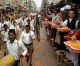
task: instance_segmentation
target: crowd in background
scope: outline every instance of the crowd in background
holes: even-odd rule
[[[62,50],[66,51],[66,57],[71,60],[73,61],[71,62],[73,62],[75,66],[79,66],[80,58],[80,54],[76,53],[73,53],[68,50],[64,43],[65,41],[70,40],[74,41],[76,40],[80,40],[80,7],[75,4],[71,3],[73,4],[65,4],[60,6],[56,5],[52,5],[48,7],[47,8],[45,11],[41,11],[40,13],[35,13],[34,15],[30,13],[28,13],[22,10],[23,11],[16,11],[13,9],[5,10],[1,10],[2,13],[0,15],[0,42],[3,44],[0,44],[0,50],[3,45],[5,49],[4,55],[5,54],[6,56],[6,52],[13,55],[15,57],[15,61],[14,66],[18,66],[19,61],[20,63],[20,58],[18,57],[27,57],[30,66],[32,66],[32,57],[33,51],[34,49],[33,44],[36,38],[37,38],[39,42],[40,40],[40,27],[42,27],[42,21],[43,23],[44,24],[47,35],[47,40],[51,41],[52,40],[54,41],[52,45],[53,47],[56,46],[57,41],[56,43],[55,39],[56,41],[56,37],[57,33],[59,33],[60,39],[60,43],[57,47],[58,50]],[[65,32],[66,31],[62,32],[57,30],[57,27],[63,27],[66,26],[71,29],[70,30]],[[22,48],[20,52],[18,52],[19,47]],[[54,25],[55,23],[56,27]],[[8,52],[6,50],[7,48]]]
[[[57,31],[59,33],[60,39],[60,43],[58,47],[56,48],[59,50],[63,50],[68,52],[70,53],[66,53],[66,57],[71,60],[72,60],[75,66],[78,66],[79,63],[78,62],[80,61],[79,56],[80,58],[80,55],[76,53],[71,53],[67,48],[64,43],[65,41],[70,40],[74,41],[75,40],[80,40],[80,34],[79,36],[80,32],[79,33],[80,29],[80,9],[79,5],[75,4],[71,3],[73,4],[61,4],[61,7],[60,5],[58,6],[53,5],[55,6],[51,6],[47,7],[46,11],[43,12],[44,18],[44,24],[47,34],[47,39],[49,40],[53,40],[54,42],[52,46],[54,47],[56,43],[56,40],[55,42]],[[65,32],[67,31],[62,32],[57,30],[58,27],[64,27],[62,26],[66,26],[71,29],[69,30],[71,31],[69,31]],[[56,26],[54,26],[55,23]],[[72,59],[70,58],[73,57]]]
[[[13,66],[19,66],[20,60],[21,62],[20,58],[24,58],[24,57],[26,58],[21,60],[25,60],[26,64],[28,60],[29,66],[32,66],[32,57],[33,51],[34,49],[33,44],[36,38],[37,38],[39,42],[40,40],[40,19],[41,17],[39,13],[31,13],[33,12],[27,13],[26,11],[19,9],[22,11],[16,10],[15,9],[8,7],[10,8],[6,8],[6,10],[1,9],[3,10],[1,10],[0,19],[0,42],[1,42],[0,46],[0,50],[4,49],[3,53],[5,57],[7,54],[12,54],[10,55],[14,56],[15,60],[15,64],[14,62]],[[24,62],[23,63],[24,65]]]

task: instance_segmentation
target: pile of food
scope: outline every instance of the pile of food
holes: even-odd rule
[[[62,32],[66,32],[70,31],[70,28],[66,27],[68,26],[65,26],[57,28],[58,31]]]
[[[76,40],[77,41],[66,41],[65,44],[71,46],[71,47],[76,49],[80,49],[80,41]]]

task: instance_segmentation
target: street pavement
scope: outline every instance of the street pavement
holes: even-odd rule
[[[56,54],[55,51],[50,45],[49,41],[47,41],[47,38],[45,28],[44,27],[40,29],[40,42],[36,41],[34,44],[34,48],[33,59],[33,66],[57,66]]]

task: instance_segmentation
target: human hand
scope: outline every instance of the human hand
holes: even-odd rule
[[[23,57],[22,53],[22,49],[20,47],[19,49],[19,57]]]
[[[73,35],[71,39],[73,42],[76,41],[76,37],[74,36]]]
[[[72,36],[74,32],[72,30],[68,33],[71,37]]]
[[[19,56],[20,58],[24,56],[20,53]]]

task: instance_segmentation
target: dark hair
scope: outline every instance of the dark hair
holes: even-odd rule
[[[14,33],[12,34],[16,35],[15,29],[10,29],[8,33],[9,34],[10,33]]]
[[[30,20],[29,18],[27,21],[29,26]]]
[[[30,28],[30,25],[26,25],[26,27]]]
[[[78,16],[77,12],[73,9],[71,9],[67,12],[70,13],[68,12],[73,11],[75,15],[75,17],[79,17]]]
[[[70,13],[68,12],[73,11],[75,13],[73,14],[77,14],[75,12],[73,9],[71,9],[67,12]]]
[[[3,27],[7,27],[7,24],[4,24]]]

